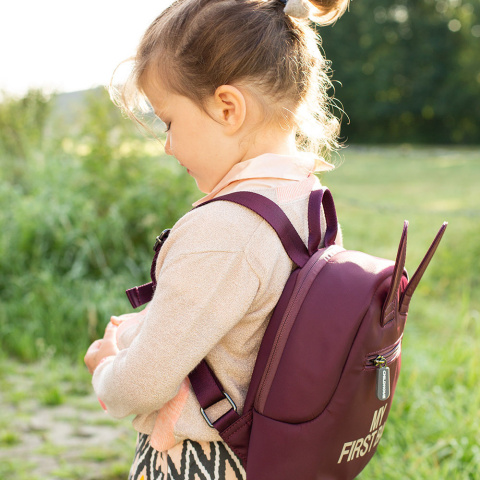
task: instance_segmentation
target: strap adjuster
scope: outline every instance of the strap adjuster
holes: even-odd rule
[[[204,418],[206,422],[211,428],[215,428],[211,421],[209,419],[205,412],[205,411],[201,406],[200,411]],[[225,392],[223,392],[223,393],[225,397],[229,402],[235,412],[237,412],[237,407],[230,396]]]
[[[165,229],[160,235],[156,237],[156,240],[153,249],[156,253],[159,248],[165,241],[168,237],[170,232],[170,229]]]

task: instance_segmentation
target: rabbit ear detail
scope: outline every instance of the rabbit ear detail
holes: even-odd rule
[[[310,14],[310,4],[308,0],[288,0],[285,7],[284,12],[287,15],[296,18],[303,19],[307,19]]]

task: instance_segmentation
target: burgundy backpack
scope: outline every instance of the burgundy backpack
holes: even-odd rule
[[[241,414],[204,359],[189,376],[193,388],[201,406],[201,412],[208,424],[219,431],[222,438],[240,458],[247,473],[247,480],[346,480],[355,478],[373,456],[385,427],[400,369],[402,337],[411,298],[440,242],[447,225],[443,225],[410,282],[404,268],[405,262],[408,221],[404,225],[396,261],[385,260],[360,252],[347,250],[334,244],[337,232],[337,219],[332,196],[327,189],[311,192],[308,208],[309,240],[306,246],[281,208],[265,197],[251,192],[238,192],[215,198],[210,201],[230,201],[247,207],[265,219],[276,231],[288,255],[297,267],[291,274],[268,325],[258,354],[243,410]],[[126,291],[134,308],[151,299],[155,285],[152,266],[152,283]],[[216,421],[209,419],[207,409],[226,398],[232,407]],[[322,204],[326,220],[325,237],[322,242],[320,225]],[[155,263],[161,244],[168,235],[167,230],[161,237],[157,237]]]

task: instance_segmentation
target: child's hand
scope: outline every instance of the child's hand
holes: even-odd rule
[[[125,314],[118,316],[112,316],[110,320],[111,323],[117,327],[127,323],[130,324],[136,322],[138,323],[143,316],[144,316],[143,312],[135,312],[133,313]]]
[[[142,322],[146,315],[146,308],[145,310],[138,312],[126,314],[119,316],[112,316],[110,320],[112,324],[117,326],[116,340],[119,350],[126,348],[131,344],[137,333],[139,324]]]
[[[116,331],[118,327],[111,322],[110,321],[106,328],[104,338],[95,341],[91,344],[86,353],[84,359],[86,365],[90,373],[92,374],[96,368],[104,358],[117,354],[119,350],[118,350],[116,342]]]
[[[114,325],[119,326],[127,322],[129,323],[132,322],[137,322],[144,316],[145,316],[148,310],[148,304],[144,309],[138,312],[136,312],[125,314],[118,316],[112,316],[110,320]]]

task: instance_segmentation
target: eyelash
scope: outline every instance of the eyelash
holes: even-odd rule
[[[167,123],[165,123],[166,127],[164,131],[166,133],[170,130],[171,124],[171,122]]]

